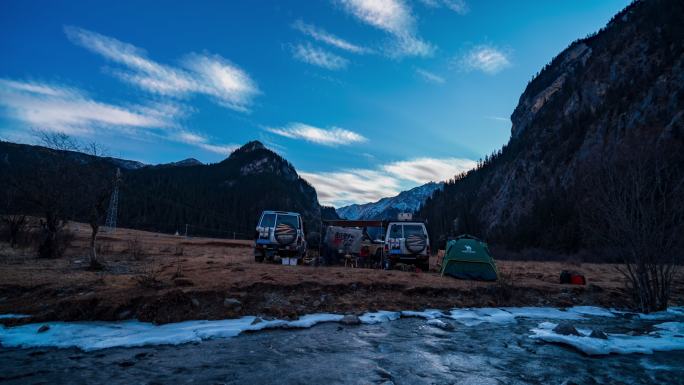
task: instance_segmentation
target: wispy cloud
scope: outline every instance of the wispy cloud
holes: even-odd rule
[[[373,51],[368,48],[351,43],[324,30],[313,25],[305,23],[301,20],[297,20],[293,25],[293,28],[310,37],[317,41],[319,41],[340,49],[357,54],[365,54]]]
[[[248,111],[254,97],[260,93],[256,84],[244,70],[217,55],[190,53],[181,60],[181,67],[172,66],[159,63],[150,59],[145,51],[135,46],[98,33],[80,28],[67,26],[65,30],[67,37],[73,42],[120,66],[109,71],[115,76],[146,91],[162,95],[179,97],[194,94],[200,94],[212,97],[219,104],[236,111]]]
[[[465,15],[469,12],[469,8],[467,3],[463,0],[420,0],[421,3],[431,8],[446,8],[457,13],[461,15]]]
[[[63,133],[78,137],[91,137],[100,140],[108,134],[139,140],[152,138],[183,143],[211,152],[227,155],[235,149],[237,145],[219,145],[211,143],[207,138],[198,134],[183,131],[179,121],[191,112],[187,107],[175,103],[154,102],[126,105],[108,103],[96,100],[83,91],[72,87],[41,82],[0,79],[0,104],[7,116],[21,123],[23,132],[14,132],[13,137],[28,137],[28,132],[32,130]]]
[[[463,70],[470,71],[476,70],[481,71],[487,74],[495,74],[511,65],[509,54],[500,49],[490,45],[479,45],[470,50],[458,60],[458,63]]]
[[[459,173],[475,168],[476,162],[468,159],[450,158],[425,158],[394,162],[383,165],[376,169],[356,169],[317,173],[301,172],[301,176],[312,184],[317,190],[321,203],[338,207],[354,203],[364,203],[376,201],[384,197],[393,196],[399,193],[402,188],[407,188],[433,181],[442,181],[447,180]]]
[[[299,44],[293,47],[293,57],[298,60],[310,64],[331,70],[338,70],[346,68],[348,64],[348,60],[344,58],[309,44]]]
[[[439,84],[444,84],[446,80],[443,77],[429,71],[422,69],[418,68],[415,70],[418,75],[426,81],[430,83]]]
[[[411,8],[402,0],[337,0],[344,10],[362,22],[392,35],[390,41],[386,43],[383,49],[386,55],[396,58],[408,56],[429,56],[433,54],[435,47],[418,36],[416,32],[415,22],[416,18],[413,14]]]
[[[471,169],[476,166],[476,162],[470,159],[456,158],[432,158],[424,157],[410,160],[394,162],[384,165],[382,169],[395,177],[408,180],[422,184],[433,181],[443,181],[451,178],[460,173]]]
[[[315,173],[299,172],[300,176],[302,177],[314,186],[318,194],[319,201],[323,204],[338,207],[354,203],[364,203],[378,200],[383,197],[397,195],[399,192],[399,181],[383,172],[359,169],[344,171],[320,173]]]
[[[226,156],[230,155],[233,151],[240,146],[234,144],[226,145],[219,145],[210,143],[208,139],[203,135],[186,131],[181,131],[173,138],[177,141],[191,145],[205,150],[211,152]]]
[[[77,89],[60,85],[36,82],[29,82],[6,79],[0,79],[0,102],[5,108],[8,115],[34,129],[58,132],[62,132],[73,135],[83,135],[98,130],[106,129],[115,130],[126,130],[142,128],[161,128],[174,126],[173,120],[168,118],[168,114],[158,108],[162,106],[148,105],[126,106],[107,103],[95,100],[83,92]]]
[[[400,0],[339,0],[345,10],[360,20],[365,23],[393,34],[401,34],[413,28],[414,18],[408,5]]]
[[[269,127],[265,129],[272,133],[282,136],[294,139],[300,139],[314,143],[328,146],[349,145],[356,143],[363,142],[367,140],[364,136],[352,131],[336,127],[331,127],[326,129],[320,128],[302,123],[291,123],[284,127],[280,128]]]
[[[510,118],[497,116],[486,116],[486,119],[498,121],[507,122],[511,122]]]

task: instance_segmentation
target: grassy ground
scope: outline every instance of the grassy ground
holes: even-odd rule
[[[497,283],[474,282],[442,277],[435,271],[426,273],[331,267],[288,266],[254,263],[252,253],[252,241],[181,237],[124,229],[101,235],[99,249],[106,268],[102,271],[89,271],[87,254],[88,227],[71,223],[76,239],[64,258],[53,260],[36,260],[31,250],[17,250],[0,243],[0,313],[27,313],[34,318],[4,323],[52,320],[112,320],[133,318],[161,323],[193,319],[220,319],[250,314],[283,318],[318,312],[357,313],[373,310],[400,310],[434,308],[502,306],[556,306],[589,305],[629,307],[629,297],[623,292],[624,281],[613,265],[547,262],[498,261],[498,267],[503,278]],[[558,285],[559,274],[562,269],[576,270],[586,275],[588,286]],[[678,278],[673,302],[684,303],[684,279]]]

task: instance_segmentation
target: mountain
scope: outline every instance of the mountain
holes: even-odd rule
[[[194,158],[188,158],[180,161],[161,164],[159,164],[153,167],[174,167],[193,166],[202,165],[204,164],[200,161]]]
[[[122,168],[122,161],[95,157],[77,152],[52,150],[42,147],[0,142],[0,158],[4,166],[0,169],[0,179],[28,183],[34,176],[31,170],[48,168],[57,163],[74,176],[68,184],[58,184],[53,187],[56,193],[67,189],[71,193],[59,195],[76,197],[60,201],[64,215],[70,219],[85,220],[77,198],[90,182],[85,166],[97,162],[108,166],[101,172],[114,174],[117,167],[121,168],[122,179],[119,192],[118,226],[167,232],[184,231],[187,223],[191,234],[220,236],[235,235],[251,237],[255,225],[262,210],[268,209],[300,212],[311,229],[319,225],[322,211],[315,189],[298,175],[293,165],[255,140],[236,150],[226,159],[218,163],[205,165],[193,160],[158,166]],[[33,202],[22,200],[20,195],[15,194],[16,199],[10,207],[0,207],[1,211],[16,211],[41,215],[41,209]],[[12,194],[7,183],[0,186],[0,194]],[[334,215],[329,208],[323,208],[324,217]]]
[[[369,219],[392,219],[396,218],[397,214],[403,212],[416,212],[424,203],[436,190],[440,190],[443,186],[442,182],[439,183],[431,182],[403,192],[393,197],[382,198],[376,202],[363,204],[354,204],[336,209],[338,216],[347,219],[358,219],[362,220]]]
[[[586,243],[581,224],[583,192],[592,187],[583,182],[607,161],[632,155],[637,163],[639,153],[660,154],[669,159],[671,168],[681,169],[684,133],[684,3],[678,0],[647,0],[634,2],[618,14],[599,32],[574,42],[540,71],[526,87],[511,117],[513,123],[509,142],[499,151],[485,158],[475,170],[459,176],[428,200],[420,211],[421,216],[428,218],[433,238],[454,232],[469,232],[485,237],[490,241],[517,249],[532,247],[576,251]]]

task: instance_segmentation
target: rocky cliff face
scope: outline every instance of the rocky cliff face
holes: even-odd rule
[[[440,223],[438,232],[446,232],[456,218],[484,236],[501,238],[504,233],[511,233],[524,222],[535,221],[542,227],[545,219],[539,217],[540,204],[551,199],[560,202],[571,212],[564,216],[572,216],[572,201],[579,197],[563,195],[572,191],[583,171],[593,164],[610,158],[621,152],[637,151],[636,147],[672,151],[683,150],[684,124],[684,2],[672,0],[647,0],[635,2],[617,15],[598,33],[573,43],[555,58],[528,84],[511,116],[513,124],[509,143],[482,167],[465,178],[445,187],[444,192],[427,203],[423,214]]]

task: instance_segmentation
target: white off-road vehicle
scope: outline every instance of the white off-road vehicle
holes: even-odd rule
[[[306,253],[307,247],[303,222],[300,213],[280,211],[264,211],[261,216],[256,230],[254,254],[256,262],[271,261],[278,259],[288,258],[293,259],[301,259]]]
[[[397,221],[389,222],[385,238],[385,252],[387,268],[391,269],[396,263],[412,264],[419,268],[426,273],[429,269],[430,245],[428,233],[424,223],[420,221],[406,220],[408,221]]]

